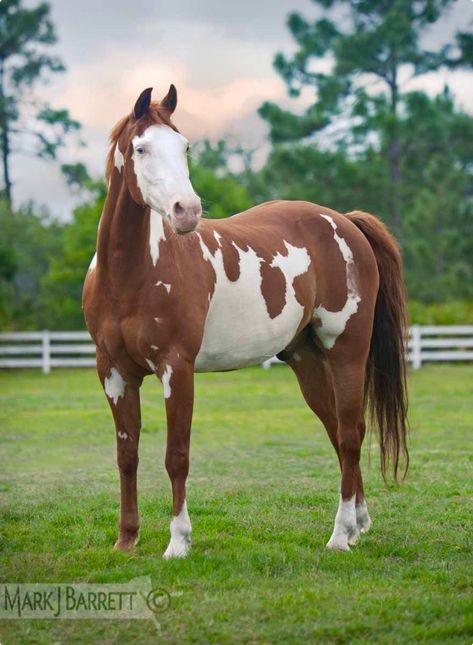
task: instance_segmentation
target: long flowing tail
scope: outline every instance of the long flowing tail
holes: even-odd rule
[[[385,479],[388,462],[392,461],[395,480],[397,477],[401,457],[405,462],[404,477],[407,471],[409,459],[406,442],[407,428],[406,348],[407,332],[406,293],[402,273],[402,263],[399,246],[384,224],[375,216],[359,211],[353,211],[345,216],[358,227],[368,240],[374,252],[378,265],[380,284],[375,309],[374,323],[365,381],[365,402],[372,422],[378,427],[380,439],[381,459],[381,471]]]

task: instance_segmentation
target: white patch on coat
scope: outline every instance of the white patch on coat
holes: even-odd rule
[[[196,199],[197,197],[189,178],[189,172],[187,158],[188,141],[184,136],[166,125],[151,125],[139,136],[135,136],[132,141],[134,151],[132,156],[138,187],[145,203],[163,216],[170,215],[173,204],[177,201],[187,201]]]
[[[114,155],[114,164],[116,168],[120,171],[121,171],[121,169],[124,165],[124,157],[122,153],[119,149],[118,144],[115,146]]]
[[[166,365],[161,378],[162,383],[163,387],[164,398],[166,399],[171,396],[171,387],[170,382],[173,370],[170,365]]]
[[[163,286],[167,291],[169,295],[171,288],[171,284],[162,282],[163,281],[158,281],[155,286]]]
[[[158,324],[160,324],[162,322],[162,318],[160,317],[154,317],[155,322]]]
[[[326,546],[328,549],[346,551],[350,550],[349,544],[354,545],[358,538],[359,533],[357,525],[355,502],[356,494],[350,500],[344,501],[340,495],[339,505],[335,520],[334,530],[330,539]]]
[[[153,344],[149,347],[153,350],[157,350],[160,348],[156,345]]]
[[[219,247],[221,246],[221,236],[218,232],[214,230],[213,234],[216,241]]]
[[[93,257],[90,263],[88,270],[90,272],[94,270],[95,270],[97,263],[97,252],[95,252]]]
[[[331,216],[321,215],[331,225],[334,231],[334,238],[338,245],[346,266],[347,296],[345,304],[341,310],[337,312],[331,312],[321,305],[314,309],[314,317],[319,318],[321,325],[315,330],[321,340],[325,348],[329,349],[333,347],[337,339],[344,331],[351,316],[355,314],[358,309],[358,305],[361,300],[358,292],[355,275],[355,268],[353,254],[345,239],[341,237],[337,234],[337,226]]]
[[[128,439],[128,434],[125,432],[118,431],[118,433],[117,434],[120,439],[124,440]]]
[[[153,266],[156,266],[159,258],[159,248],[160,242],[166,239],[165,237],[163,217],[157,212],[151,209],[150,214],[150,226],[149,241],[150,253],[152,260]]]
[[[196,360],[196,371],[213,371],[235,369],[263,362],[285,348],[294,337],[303,316],[304,310],[295,297],[293,281],[296,277],[307,272],[311,261],[307,250],[284,242],[288,255],[284,256],[278,253],[274,256],[271,266],[280,268],[285,278],[285,305],[280,314],[274,318],[270,317],[261,289],[262,279],[260,266],[263,261],[250,246],[246,252],[233,243],[239,255],[240,275],[236,281],[229,281],[224,268],[222,251],[219,247],[213,255],[198,233],[203,256],[213,267],[216,275],[215,289],[211,298],[206,320],[202,344]]]
[[[191,542],[191,534],[192,528],[187,509],[187,504],[185,500],[179,515],[173,517],[170,526],[171,539],[167,548],[163,556],[164,559],[169,559],[174,557],[179,558],[186,557],[189,551]]]
[[[149,359],[147,358],[145,359],[148,365],[153,372],[156,372],[157,368],[157,366]]]
[[[116,368],[112,367],[110,372],[110,376],[104,379],[104,387],[106,395],[112,400],[115,405],[117,404],[119,398],[123,397],[125,392],[126,383]]]

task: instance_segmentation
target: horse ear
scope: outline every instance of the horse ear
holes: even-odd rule
[[[151,99],[152,88],[145,88],[140,95],[135,104],[133,112],[135,119],[139,119],[146,114],[148,110],[150,105]]]
[[[167,112],[169,116],[173,113],[176,107],[177,103],[177,91],[175,86],[172,83],[166,96],[161,100],[160,106],[163,110]]]

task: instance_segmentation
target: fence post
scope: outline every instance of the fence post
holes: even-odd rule
[[[417,370],[421,367],[422,363],[422,357],[421,353],[422,347],[422,341],[421,343],[422,336],[421,327],[418,325],[413,325],[411,328],[412,354],[412,363],[413,369]]]
[[[42,333],[42,368],[43,374],[49,374],[51,369],[50,342],[50,334],[48,330],[44,330]]]

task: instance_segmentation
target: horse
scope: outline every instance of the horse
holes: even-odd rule
[[[332,534],[326,547],[347,552],[371,526],[360,467],[360,452],[366,429],[365,416],[369,415],[378,429],[383,477],[391,459],[396,478],[401,461],[407,465],[406,428],[407,405],[405,355],[406,318],[405,295],[399,247],[383,223],[374,216],[357,210],[344,215],[326,207],[303,201],[269,201],[222,220],[203,219],[201,202],[189,179],[188,160],[189,143],[171,120],[177,104],[177,91],[173,84],[161,102],[151,101],[152,87],[143,90],[130,113],[119,121],[111,131],[106,170],[108,190],[97,234],[97,246],[84,283],[83,308],[87,326],[96,346],[97,371],[114,418],[121,493],[119,531],[114,549],[131,551],[140,537],[137,492],[138,449],[140,430],[140,389],[144,376],[154,374],[161,380],[168,424],[165,463],[172,487],[172,514],[169,543],[163,558],[185,557],[189,551],[192,531],[186,498],[195,372],[226,371],[259,364],[276,355],[294,370],[306,403],[324,425],[338,457],[341,473],[339,501]]]

